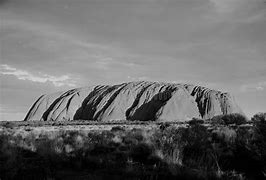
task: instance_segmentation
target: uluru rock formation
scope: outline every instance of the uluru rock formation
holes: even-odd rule
[[[132,82],[115,85],[101,85],[74,89],[64,92],[59,92],[41,96],[32,106],[25,118],[26,121],[41,121],[82,120],[107,121],[123,120],[160,121],[186,121],[192,119],[193,117],[198,118],[209,119],[216,115],[235,113],[242,113],[241,109],[237,105],[233,97],[229,94],[199,86],[195,86],[190,84],[183,84],[148,82],[140,81],[142,82]]]

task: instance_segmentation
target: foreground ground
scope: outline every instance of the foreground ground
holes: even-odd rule
[[[197,120],[185,123],[124,122],[108,123],[86,122],[0,122],[0,179],[122,179],[244,179],[264,179],[266,174],[265,122],[238,124],[220,124],[204,123]]]

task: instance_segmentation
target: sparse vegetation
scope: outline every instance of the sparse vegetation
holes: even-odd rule
[[[256,120],[253,126],[240,126],[232,127],[224,125],[206,127],[201,120],[194,120],[186,127],[182,127],[167,123],[162,123],[158,124],[157,128],[149,129],[127,129],[120,125],[114,126],[111,130],[93,131],[66,131],[62,130],[58,131],[53,135],[42,133],[37,135],[31,131],[26,131],[26,135],[16,134],[12,133],[12,129],[6,127],[0,134],[0,179],[117,179],[231,179],[241,180],[244,179],[263,179],[266,175],[266,123],[262,120]],[[238,124],[241,124],[237,115],[219,119],[221,119]],[[231,117],[235,118],[232,121],[227,119]]]

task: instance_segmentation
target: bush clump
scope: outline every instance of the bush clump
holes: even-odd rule
[[[191,119],[193,120],[188,121],[189,126],[190,125],[203,124],[204,122],[204,120],[196,118]]]
[[[211,120],[212,124],[218,124],[229,125],[236,124],[234,125],[239,125],[247,123],[247,119],[244,115],[236,113],[231,113],[233,114],[220,115],[214,116]]]
[[[261,122],[266,121],[266,113],[264,113],[261,112],[256,114],[250,119],[254,122]]]

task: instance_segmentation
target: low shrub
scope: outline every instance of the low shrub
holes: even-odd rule
[[[259,122],[266,121],[266,113],[261,113],[263,112],[259,113],[258,113],[254,115],[251,119],[253,122]]]
[[[232,113],[234,114],[219,115],[215,116],[211,119],[212,124],[220,124],[229,125],[233,124],[238,125],[245,124],[247,122],[247,118],[244,115],[236,113]]]
[[[5,128],[7,128],[11,129],[15,127],[15,124],[12,122],[3,122],[5,123],[1,125]]]
[[[125,131],[125,129],[123,127],[119,126],[115,126],[113,127],[112,127],[111,131],[115,132],[118,131]]]
[[[159,127],[161,130],[165,130],[167,128],[171,126],[172,125],[168,122],[161,122],[160,124],[159,122]]]
[[[196,118],[191,119],[193,120],[188,121],[189,126],[190,125],[203,124],[204,122],[204,120]]]

